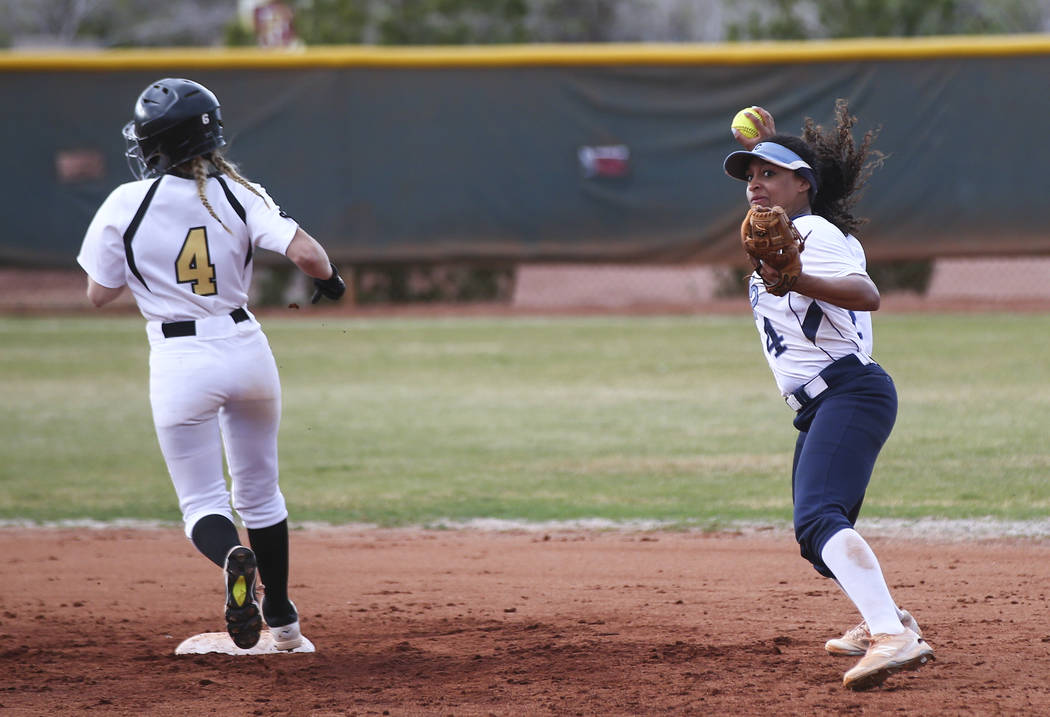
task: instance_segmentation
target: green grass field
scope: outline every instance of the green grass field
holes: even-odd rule
[[[407,525],[486,518],[537,521],[595,518],[715,526],[734,521],[781,522],[790,520],[789,468],[795,432],[766,365],[747,310],[738,316],[263,320],[282,374],[285,407],[281,438],[282,483],[294,521]],[[875,470],[864,517],[1039,519],[1050,511],[1050,315],[974,315],[881,315],[876,322],[876,357],[895,378],[901,399],[897,425]],[[175,498],[154,436],[147,395],[147,345],[141,318],[0,318],[0,372],[4,410],[0,416],[0,520],[129,519],[179,521]]]

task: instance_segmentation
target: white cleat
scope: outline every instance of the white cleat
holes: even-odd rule
[[[299,622],[297,621],[287,625],[275,628],[270,628],[274,646],[277,650],[288,651],[296,649],[302,645],[302,639]]]
[[[865,655],[870,644],[871,636],[868,626],[865,620],[849,630],[841,637],[828,640],[825,645],[825,649],[829,654],[837,656],[860,656]],[[899,609],[898,613],[904,627],[921,637],[922,633],[913,616],[905,610]]]
[[[295,650],[303,644],[297,610],[293,602],[289,601],[291,612],[280,616],[269,616],[275,622],[286,622],[287,624],[277,626],[269,625],[269,620],[267,620],[274,646],[277,650],[286,651]],[[265,618],[267,605],[264,597],[263,606],[263,613]],[[292,622],[287,622],[290,618]]]
[[[901,634],[877,634],[870,637],[870,645],[864,657],[851,669],[844,674],[843,685],[851,690],[866,690],[880,685],[892,674],[906,670],[915,670],[934,658],[933,650],[925,640],[908,628]]]

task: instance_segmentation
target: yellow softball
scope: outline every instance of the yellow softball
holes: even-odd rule
[[[758,136],[759,132],[753,121],[745,115],[745,112],[749,112],[758,117],[760,123],[762,123],[762,118],[756,107],[752,106],[741,110],[734,116],[730,128],[739,131],[742,136],[749,138],[754,138]]]

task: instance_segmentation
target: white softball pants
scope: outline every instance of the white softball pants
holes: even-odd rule
[[[157,436],[179,502],[187,538],[198,520],[208,514],[222,514],[233,520],[231,505],[247,528],[266,528],[287,518],[286,503],[278,484],[277,441],[281,409],[281,389],[275,360],[265,335],[254,320],[233,325],[233,330],[220,337],[178,337],[166,339],[151,331],[150,376],[150,397]],[[232,490],[228,490],[223,467],[223,446],[229,471]]]

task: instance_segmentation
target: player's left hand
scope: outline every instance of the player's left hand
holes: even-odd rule
[[[757,259],[751,259],[755,266],[755,270],[763,282],[768,287],[774,287],[779,285],[785,281],[781,276],[781,272],[771,264],[762,261]]]
[[[318,303],[322,296],[334,301],[340,299],[344,294],[346,290],[346,286],[337,269],[333,263],[331,264],[332,272],[330,277],[326,279],[314,278],[315,291],[311,299],[312,304]]]
[[[768,293],[777,296],[783,296],[791,290],[802,271],[801,255],[805,241],[783,209],[778,206],[770,207],[752,206],[741,224],[741,241],[744,249],[763,282]]]

